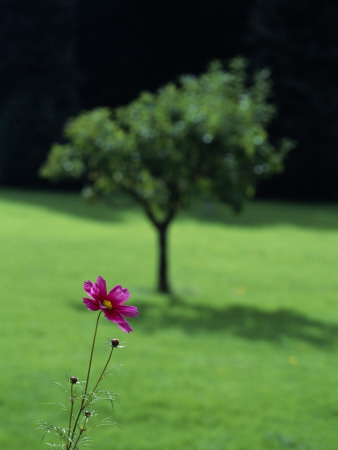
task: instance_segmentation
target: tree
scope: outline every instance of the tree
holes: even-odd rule
[[[237,58],[230,63],[226,72],[219,62],[212,63],[207,72],[199,76],[183,75],[178,84],[169,83],[156,93],[143,92],[137,99],[128,105],[112,111],[106,108],[98,108],[70,120],[65,127],[67,143],[54,145],[42,170],[42,175],[55,180],[70,176],[86,180],[93,193],[105,196],[117,188],[124,190],[141,204],[147,216],[158,232],[159,252],[158,288],[160,292],[170,292],[167,267],[167,233],[169,225],[180,210],[186,206],[192,195],[201,192],[211,195],[228,204],[235,210],[240,210],[245,200],[254,194],[257,180],[282,169],[283,159],[290,146],[289,141],[283,141],[278,149],[269,142],[266,127],[274,115],[274,108],[267,100],[270,93],[269,72],[265,70],[256,73],[250,87],[246,75],[246,65],[244,60]]]

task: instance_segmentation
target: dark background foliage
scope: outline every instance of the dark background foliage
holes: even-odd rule
[[[101,106],[115,107],[132,101],[141,90],[154,90],[183,73],[202,73],[209,61],[216,58],[226,61],[235,56],[242,55],[248,58],[251,70],[267,66],[271,69],[274,86],[273,102],[277,105],[279,114],[269,130],[274,141],[286,135],[297,142],[297,148],[289,154],[284,173],[261,184],[258,194],[263,197],[309,200],[338,200],[337,168],[338,164],[338,97],[337,93],[338,65],[338,38],[337,33],[338,3],[333,0],[241,0],[235,2],[224,0],[152,0],[115,2],[110,0],[32,0],[0,0],[1,57],[0,62],[0,184],[15,186],[46,186],[46,182],[39,179],[37,172],[46,157],[52,143],[61,139],[64,121],[83,110]]]

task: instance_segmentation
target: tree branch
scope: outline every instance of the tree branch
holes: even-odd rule
[[[156,220],[156,219],[149,206],[145,200],[135,191],[131,189],[127,188],[124,187],[123,190],[133,197],[143,208],[144,209],[147,216],[152,223],[156,228],[160,228],[160,222]]]

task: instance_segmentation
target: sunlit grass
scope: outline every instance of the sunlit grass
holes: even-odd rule
[[[120,283],[132,292],[130,304],[138,306],[141,311],[140,317],[129,320],[136,331],[128,336],[108,321],[102,321],[99,331],[96,361],[104,360],[108,348],[102,344],[109,337],[118,337],[127,347],[114,352],[114,364],[122,364],[105,383],[120,394],[120,401],[113,412],[106,404],[96,406],[101,418],[111,416],[122,426],[97,429],[93,436],[97,449],[176,449],[180,448],[241,450],[280,449],[335,450],[337,446],[338,402],[337,374],[338,370],[338,280],[336,276],[338,239],[338,214],[335,206],[301,205],[255,202],[247,207],[243,214],[236,217],[223,207],[196,202],[190,211],[181,215],[170,229],[170,278],[174,292],[174,299],[156,294],[156,235],[139,208],[119,197],[114,201],[110,210],[103,206],[87,206],[78,195],[6,191],[0,193],[1,290],[2,295],[1,334],[2,338],[0,403],[2,422],[0,446],[5,449],[37,449],[42,433],[34,431],[38,418],[65,423],[62,411],[44,403],[66,401],[54,382],[64,382],[66,373],[84,378],[96,314],[86,310],[81,302],[83,281],[102,275],[110,285]]]

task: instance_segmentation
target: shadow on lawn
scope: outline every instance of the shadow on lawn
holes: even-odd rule
[[[241,214],[234,213],[224,205],[216,202],[205,202],[197,201],[193,202],[188,212],[183,214],[183,218],[194,218],[200,221],[222,223],[226,225],[242,227],[255,227],[286,224],[304,228],[327,229],[338,229],[338,222],[337,205],[333,203],[329,204],[309,203],[299,203],[287,201],[283,202],[275,201],[260,201],[247,202]]]
[[[268,202],[262,201],[248,202],[241,214],[235,214],[226,206],[216,202],[210,202],[198,199],[192,201],[189,209],[179,214],[178,218],[182,221],[196,219],[201,222],[215,222],[230,226],[247,227],[255,227],[271,225],[288,224],[306,228],[331,229],[338,229],[337,205],[333,204],[328,205],[318,204],[300,204],[289,202]],[[143,214],[142,208],[128,196],[117,192],[104,202],[98,202],[92,203],[85,201],[79,192],[64,192],[5,189],[1,189],[0,198],[8,201],[39,206],[71,215],[78,216],[98,221],[123,221],[123,212],[137,209]]]
[[[309,318],[297,312],[286,309],[281,309],[274,311],[266,311],[244,305],[235,305],[220,309],[198,305],[190,305],[182,303],[172,306],[168,306],[161,308],[154,313],[154,307],[144,304],[138,305],[143,317],[141,325],[145,326],[148,331],[153,330],[155,322],[157,327],[179,327],[190,333],[221,331],[225,333],[253,340],[282,341],[286,339],[293,339],[303,341],[318,346],[328,346],[338,344],[338,325]]]
[[[55,192],[43,191],[6,189],[0,191],[0,198],[6,201],[41,207],[47,209],[57,211],[69,215],[102,222],[113,222],[124,221],[122,212],[134,209],[138,207],[133,201],[124,195],[118,195],[104,201],[88,201],[84,199],[80,192]]]

